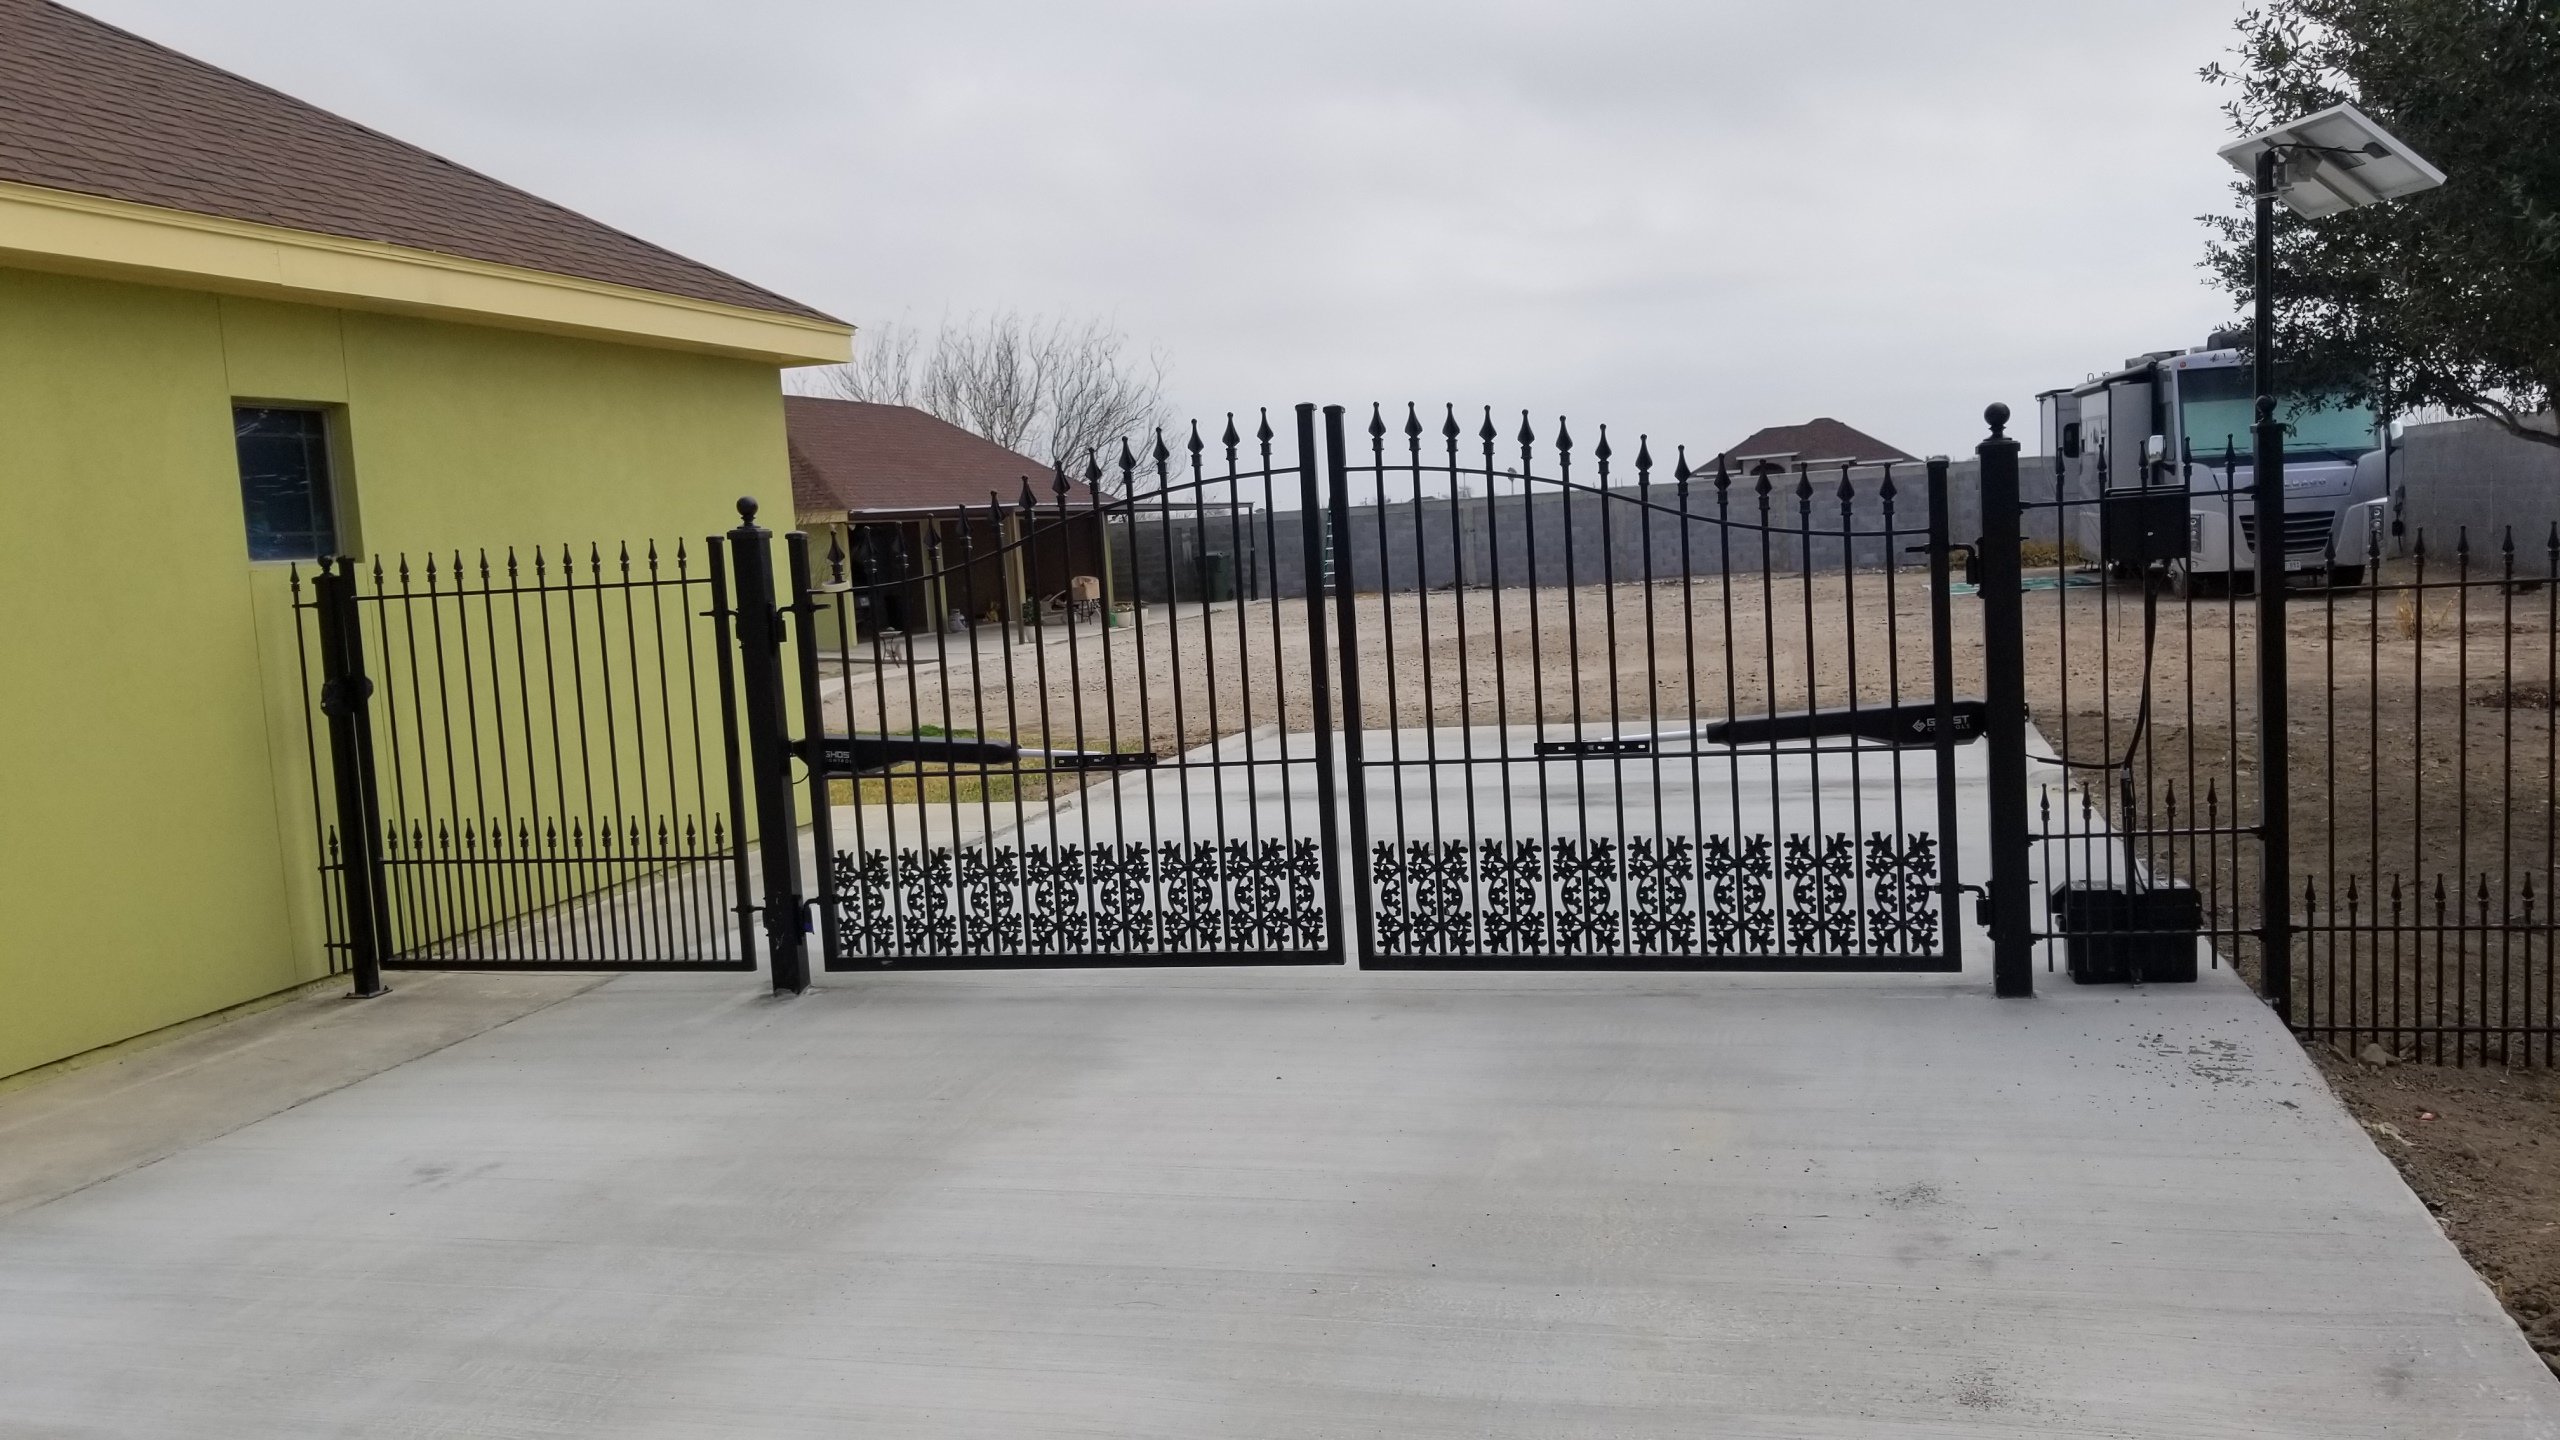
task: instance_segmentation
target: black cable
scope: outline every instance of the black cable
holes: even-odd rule
[[[2029,761],[2063,768],[2123,772],[2129,777],[2150,718],[2156,634],[2156,591],[2146,575],[2144,613],[2143,674],[2136,719],[2124,756],[2118,760],[2074,760],[2057,756],[2029,756]]]
[[[2061,757],[2028,757],[2032,760],[2067,769],[2114,771],[2120,775],[2120,793],[2123,812],[2119,829],[2124,846],[2126,872],[2125,881],[2129,892],[2149,890],[2136,861],[2132,824],[2134,808],[2134,765],[2151,718],[2156,645],[2157,593],[2146,564],[2144,575],[2142,677],[2136,716],[2123,757],[2119,760],[2077,761]]]

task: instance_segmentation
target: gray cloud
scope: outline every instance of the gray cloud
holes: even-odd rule
[[[2225,307],[2202,283],[2195,215],[2227,205],[2215,95],[2193,73],[2222,48],[2234,0],[2165,0],[2137,11],[2052,1],[1911,3],[1175,3],[444,0],[433,6],[290,0],[90,0],[92,12],[854,320],[921,320],[990,307],[1105,314],[1171,356],[1175,398],[1186,411],[1410,398],[1559,413],[1707,451],[1759,426],[1833,414],[1914,450],[1962,450],[1986,400],[2013,403],[2136,350],[2196,342]]]

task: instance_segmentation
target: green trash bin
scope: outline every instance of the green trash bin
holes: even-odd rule
[[[1228,601],[1234,598],[1234,567],[1232,555],[1224,552],[1201,552],[1197,558],[1199,595],[1204,600],[1214,602]]]

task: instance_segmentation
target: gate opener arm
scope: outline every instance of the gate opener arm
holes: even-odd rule
[[[817,739],[803,757],[825,773],[844,777],[879,773],[907,763],[929,766],[1022,768],[1028,761],[1052,771],[1110,770],[1154,767],[1159,757],[1147,751],[1121,752],[1064,751],[1025,748],[1006,742],[945,737],[873,735],[827,736]]]
[[[1697,734],[1708,743],[1729,746],[1774,744],[1787,741],[1847,737],[1904,748],[1928,748],[1935,745],[1936,716],[1933,702],[1787,712],[1714,721]],[[1657,750],[1654,737],[1615,738],[1536,742],[1532,752],[1539,757],[1604,758],[1642,757],[1676,759],[1706,752]],[[1984,701],[1969,698],[1952,702],[1952,743],[1963,743],[1981,736],[1987,709]]]

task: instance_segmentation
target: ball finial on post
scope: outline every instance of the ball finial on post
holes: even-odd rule
[[[753,496],[741,496],[736,503],[736,508],[743,524],[752,525],[760,508],[758,502]]]
[[[2005,426],[2011,417],[2011,409],[2003,402],[1993,402],[1984,411],[1984,418],[1996,439],[2005,435]]]

